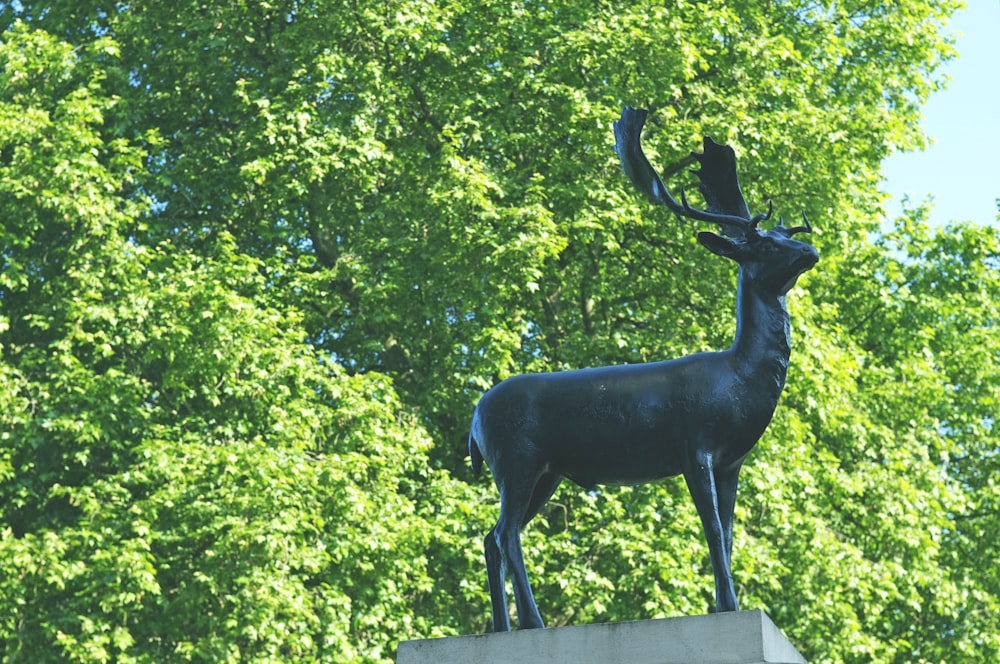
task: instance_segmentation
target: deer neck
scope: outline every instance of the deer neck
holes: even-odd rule
[[[790,353],[790,324],[784,296],[762,293],[748,283],[741,268],[738,282],[736,328],[734,343],[731,349],[735,358],[738,372],[746,376],[759,375],[766,383],[776,385],[779,394],[784,385]],[[773,378],[774,382],[766,381],[766,377]]]

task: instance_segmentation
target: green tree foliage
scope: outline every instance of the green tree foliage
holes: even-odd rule
[[[880,232],[879,162],[892,150],[922,147],[918,112],[951,49],[940,31],[956,2],[497,3],[230,1],[115,4],[58,1],[0,5],[0,430],[0,653],[10,661],[389,661],[399,639],[483,631],[489,623],[480,541],[497,514],[491,483],[472,480],[464,461],[468,418],[481,391],[511,373],[663,358],[727,345],[733,331],[733,267],[699,250],[692,230],[630,192],[611,151],[610,123],[625,103],[652,108],[645,144],[666,175],[681,175],[704,133],[735,145],[750,206],[810,214],[823,260],[792,293],[793,355],[788,387],[775,420],[744,470],[734,558],[743,607],[766,609],[813,662],[993,661],[1000,652],[1000,574],[990,547],[1000,533],[996,412],[1000,233],[982,223],[928,228],[926,209],[912,209],[889,232]],[[565,485],[526,533],[525,545],[542,612],[553,625],[705,612],[713,601],[707,551],[683,482],[585,493]]]
[[[100,135],[111,101],[94,96],[103,75],[71,47],[21,25],[8,33],[2,52],[7,73],[4,136],[3,300],[2,529],[0,533],[0,641],[10,661],[202,660],[287,659],[374,660],[390,658],[397,634],[438,633],[436,599],[462,597],[461,580],[472,576],[476,557],[453,532],[471,511],[472,489],[428,467],[429,436],[400,403],[389,378],[375,373],[348,375],[307,342],[301,314],[271,305],[273,280],[260,260],[237,251],[229,233],[210,234],[195,253],[165,238],[154,246],[135,241],[150,211],[139,196],[122,196],[125,178],[141,168],[140,150]],[[110,41],[95,43],[104,56],[113,51]],[[462,570],[450,580],[442,567]],[[428,561],[428,549],[445,553]]]

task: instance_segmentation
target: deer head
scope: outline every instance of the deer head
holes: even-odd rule
[[[771,218],[774,209],[769,201],[767,212],[751,217],[737,177],[735,153],[731,147],[717,144],[709,137],[704,137],[703,152],[690,155],[701,165],[692,171],[699,177],[699,188],[708,206],[707,210],[696,209],[690,205],[682,188],[679,202],[670,194],[642,151],[639,137],[649,111],[624,107],[620,121],[614,122],[615,146],[625,172],[637,188],[655,203],[668,207],[682,220],[686,218],[716,224],[722,234],[701,231],[698,236],[699,242],[714,253],[736,260],[745,271],[745,278],[781,296],[793,286],[798,277],[816,263],[819,254],[810,245],[791,239],[796,233],[813,231],[803,212],[803,226],[785,227],[782,220],[773,229],[761,231],[758,224]],[[784,260],[766,260],[771,255],[781,255]]]

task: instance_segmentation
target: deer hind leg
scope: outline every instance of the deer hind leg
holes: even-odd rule
[[[698,453],[686,465],[683,473],[701,520],[709,549],[715,579],[716,601],[716,612],[734,611],[738,610],[738,606],[729,558],[729,546],[731,546],[731,529],[728,543],[726,533],[720,513],[720,499],[712,456],[706,453]],[[731,515],[729,519],[731,528]]]
[[[518,619],[518,628],[523,629],[540,628],[544,627],[527,575],[521,542],[520,533],[525,524],[536,515],[558,486],[561,477],[545,473],[531,481],[503,481],[500,487],[501,500],[500,517],[492,532],[493,542],[487,537],[487,554],[488,574],[490,578],[494,631],[509,631],[505,593],[503,589],[503,568],[509,573],[513,587]],[[492,552],[500,552],[502,563],[494,566],[501,568],[495,582],[489,559]]]
[[[561,482],[562,476],[550,473],[544,473],[537,482],[532,493],[532,496],[523,519],[522,528],[528,524],[533,519],[552,496]]]
[[[484,541],[484,546],[488,580],[491,600],[492,616],[492,632],[503,632],[510,631],[510,623],[507,608],[507,599],[505,587],[505,578],[506,572],[503,557],[499,547],[496,526],[488,534]]]

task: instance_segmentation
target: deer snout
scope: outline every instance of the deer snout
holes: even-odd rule
[[[811,245],[804,245],[802,252],[802,260],[805,265],[804,269],[807,270],[812,268],[819,260],[819,254],[817,249]]]

